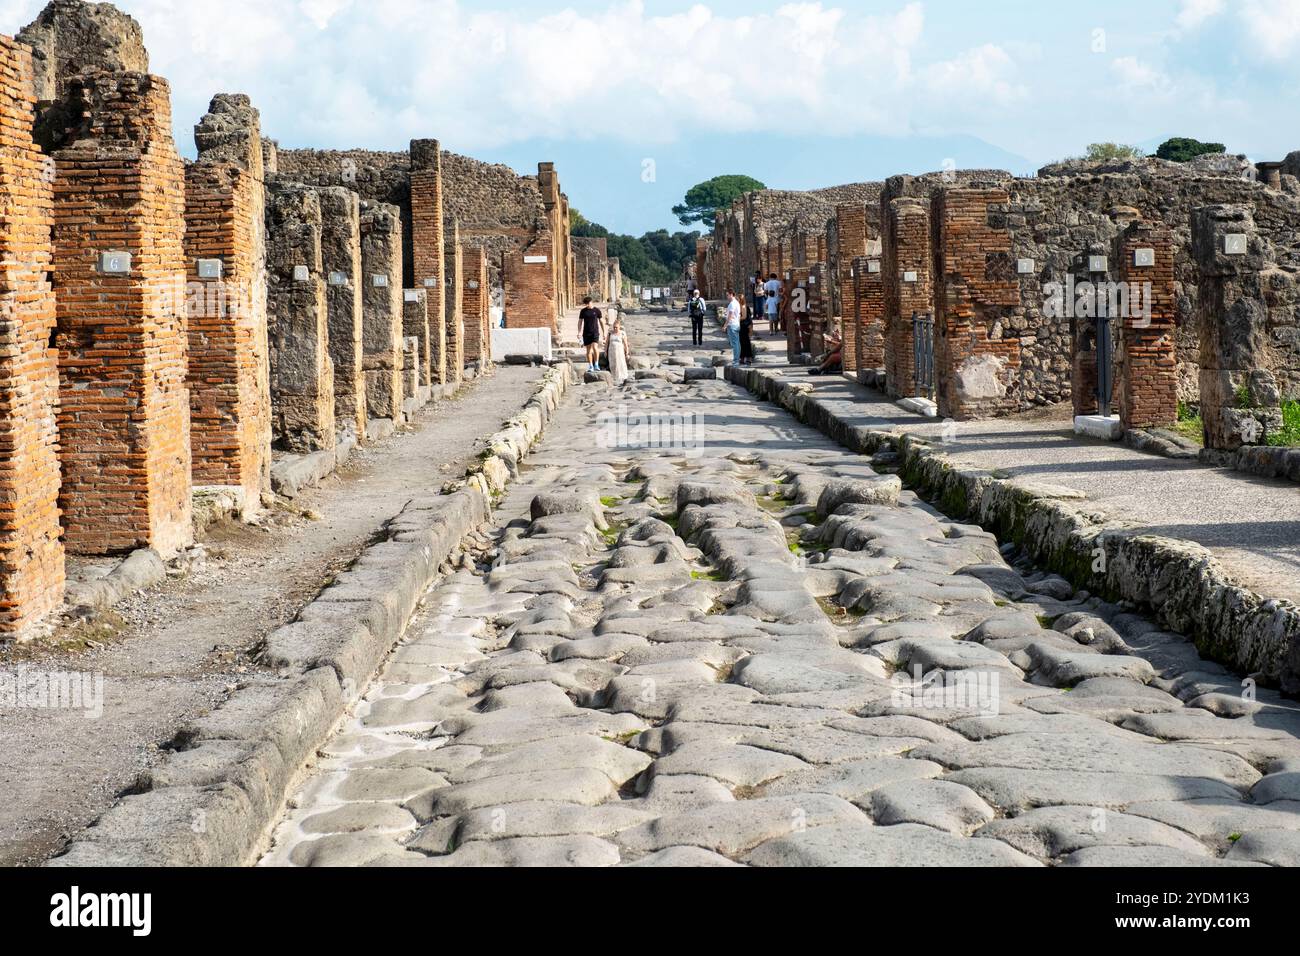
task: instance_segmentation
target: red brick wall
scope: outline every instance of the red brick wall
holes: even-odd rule
[[[32,142],[34,95],[32,58],[27,47],[0,36],[0,257],[0,633],[21,631],[58,606],[63,596],[64,554],[60,536],[58,501],[60,479],[56,417],[59,387],[57,352],[50,347],[50,335],[55,326],[55,299],[47,274],[51,261],[52,192],[50,166]]]
[[[196,485],[240,488],[246,513],[257,511],[261,492],[266,489],[270,458],[269,383],[262,369],[266,358],[266,297],[261,241],[264,213],[263,185],[259,174],[230,163],[193,163],[186,169],[186,215],[185,250],[188,273],[188,375],[191,409],[192,475]],[[222,278],[199,278],[198,259],[219,259],[223,264]]]
[[[67,114],[82,119],[56,154],[54,272],[57,297],[61,387],[59,423],[63,482],[60,498],[69,551],[106,555],[149,545],[168,556],[192,542],[189,396],[186,387],[186,346],[184,289],[184,167],[172,141],[169,90],[165,80],[147,75],[95,73],[71,80]],[[98,253],[124,251],[133,255],[129,275],[113,275],[97,271]]]
[[[989,226],[990,207],[1009,202],[1007,191],[995,188],[960,187],[935,190],[931,203],[934,236],[935,282],[935,362],[936,388],[940,414],[959,420],[1008,413],[1020,407],[1017,393],[1021,360],[1019,337],[1012,331],[1010,319],[1022,303],[1009,230]]]
[[[410,143],[411,173],[410,177],[412,232],[411,242],[415,287],[426,288],[428,313],[431,317],[444,315],[447,290],[444,278],[444,255],[445,237],[442,156],[437,140],[419,140]]]
[[[554,275],[549,265],[553,242],[550,235],[542,230],[531,242],[519,249],[507,254],[505,265],[504,305],[507,325],[511,328],[550,328],[554,337],[557,333],[556,314],[557,291],[554,284]],[[525,259],[546,257],[546,262],[525,262]]]
[[[857,366],[860,370],[884,368],[883,280],[879,257],[864,257],[853,259],[853,287],[854,319],[852,323],[858,330],[855,339]],[[877,265],[876,271],[871,271],[873,262]]]
[[[1123,320],[1118,343],[1119,372],[1116,391],[1119,413],[1126,428],[1166,426],[1177,421],[1176,296],[1174,276],[1174,249],[1172,235],[1164,225],[1135,221],[1117,241],[1120,281],[1142,286],[1150,282],[1150,320],[1143,314],[1130,315]],[[1154,250],[1154,266],[1136,266],[1135,254],[1138,249]]]
[[[884,360],[889,394],[894,397],[911,397],[915,390],[912,313],[930,313],[933,308],[933,293],[929,204],[927,200],[912,198],[889,199],[882,197],[882,222],[885,226],[882,241],[882,266],[885,325]],[[906,281],[907,273],[915,273],[915,281]]]
[[[465,339],[465,362],[479,363],[481,369],[486,368],[490,362],[489,297],[487,260],[484,249],[479,246],[466,246],[463,251],[462,264],[463,285],[462,296],[462,310]]]
[[[836,208],[836,217],[838,238],[837,259],[837,275],[842,316],[844,371],[855,372],[858,368],[858,338],[859,320],[856,314],[854,260],[866,254],[868,233],[866,207],[861,203],[839,204]]]

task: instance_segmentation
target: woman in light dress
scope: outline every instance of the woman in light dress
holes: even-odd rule
[[[615,317],[610,330],[607,341],[606,353],[608,357],[609,369],[616,385],[622,385],[629,377],[629,368],[630,352],[627,337],[622,325],[621,317]]]

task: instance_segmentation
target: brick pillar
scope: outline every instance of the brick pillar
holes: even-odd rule
[[[855,272],[854,261],[866,255],[868,230],[865,204],[861,203],[840,204],[836,208],[837,240],[837,271],[843,341],[844,371],[854,373],[859,369],[858,331],[860,327],[860,321],[856,313],[855,292]]]
[[[1281,428],[1280,394],[1274,375],[1259,364],[1268,344],[1269,307],[1267,274],[1274,266],[1265,240],[1260,237],[1250,207],[1222,205],[1197,208],[1192,215],[1192,252],[1200,273],[1196,311],[1200,340],[1200,396],[1206,448],[1232,452],[1244,445],[1262,444],[1269,434]]]
[[[1007,191],[997,188],[963,187],[937,189],[931,198],[934,264],[935,368],[936,394],[941,415],[960,420],[1008,413],[1017,409],[1021,342],[1013,327],[1017,313],[1023,315],[1019,282],[1006,217]]]
[[[460,242],[458,223],[453,219],[446,229],[444,272],[446,279],[446,292],[444,322],[446,338],[444,348],[447,361],[447,373],[452,384],[459,384],[463,378],[465,358],[463,311],[463,248]]]
[[[825,337],[829,331],[827,313],[831,292],[829,280],[829,271],[825,262],[815,262],[809,268],[809,305],[808,350],[815,359],[825,351]]]
[[[417,356],[415,385],[424,387],[432,384],[431,374],[432,364],[432,346],[430,336],[430,321],[428,311],[428,296],[425,289],[408,289],[403,292],[403,335],[407,338],[415,338],[417,345]]]
[[[333,389],[336,427],[340,430],[352,430],[358,442],[365,443],[369,418],[363,360],[363,276],[361,263],[360,202],[356,193],[340,186],[317,189],[321,209],[322,223],[321,241],[322,269],[326,278],[326,299],[329,353],[333,367]]]
[[[368,414],[374,418],[388,418],[400,424],[404,397],[402,380],[403,354],[402,238],[400,210],[394,205],[363,202],[361,210],[361,243],[363,322],[363,367],[365,371]]]
[[[61,403],[59,425],[63,481],[60,498],[68,550],[84,554],[111,554],[149,546],[168,556],[192,542],[189,393],[186,388],[184,167],[172,140],[169,89],[164,80],[145,74],[92,72],[73,78],[59,110],[74,126],[57,133],[53,272],[57,291]]]
[[[1162,225],[1146,222],[1134,222],[1118,237],[1116,254],[1121,282],[1128,284],[1130,309],[1123,320],[1118,349],[1117,403],[1120,416],[1126,428],[1167,426],[1177,421],[1176,295],[1174,275],[1174,247],[1171,232]],[[1142,310],[1136,309],[1135,289],[1141,291]]]
[[[489,290],[487,276],[487,261],[485,251],[481,246],[467,246],[464,250],[462,265],[462,310],[465,334],[465,360],[469,363],[476,363],[481,371],[486,370],[490,364],[490,335],[488,325]]]
[[[412,248],[414,287],[425,288],[427,296],[427,310],[431,318],[445,315],[445,234],[441,155],[438,140],[413,140],[410,145],[411,169],[411,194]],[[434,355],[431,341],[431,364],[437,366],[445,362],[443,357]],[[438,381],[446,381],[444,373]]]
[[[268,181],[267,224],[268,323],[270,339],[273,434],[278,448],[300,454],[335,448],[336,442],[332,365],[329,350],[326,280],[322,265],[322,218],[318,191],[274,178]]]
[[[902,197],[886,201],[882,209],[884,232],[882,239],[883,298],[885,313],[884,365],[886,372],[888,393],[893,398],[915,395],[913,333],[912,315],[930,313],[933,309],[933,292],[929,201],[921,199]]]
[[[218,94],[195,130],[199,159],[186,168],[185,252],[188,271],[188,384],[190,397],[193,484],[238,489],[245,517],[259,510],[261,493],[270,489],[271,433],[266,281],[265,188],[258,113],[245,96]]]
[[[546,328],[551,330],[553,336],[558,336],[556,294],[553,273],[549,266],[552,244],[552,239],[544,224],[538,223],[532,239],[522,247],[506,252],[503,278],[505,315],[508,328]]]
[[[852,261],[853,281],[854,323],[857,328],[856,338],[857,366],[860,372],[873,371],[884,366],[883,284],[880,257],[863,256]]]
[[[20,632],[60,605],[65,577],[58,505],[60,479],[56,414],[59,397],[58,355],[49,342],[56,323],[55,300],[48,273],[51,266],[52,164],[41,156],[32,139],[34,95],[32,56],[26,47],[0,36],[0,208],[5,212],[0,224],[0,633]]]

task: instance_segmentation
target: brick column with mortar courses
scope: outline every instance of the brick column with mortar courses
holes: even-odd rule
[[[362,337],[368,413],[371,418],[389,419],[399,424],[403,418],[403,347],[402,231],[399,208],[393,205],[363,202],[361,208],[361,237],[363,328]]]
[[[52,192],[51,161],[43,157],[32,140],[35,100],[32,57],[27,47],[0,36],[0,208],[5,213],[0,228],[0,633],[23,632],[60,604],[66,577],[58,507],[60,480],[56,415],[59,397],[58,354],[49,344],[56,323],[55,300],[48,273],[51,264]]]
[[[468,246],[464,249],[462,261],[462,310],[465,340],[464,350],[466,362],[477,363],[481,372],[490,367],[489,297],[487,260],[485,250],[479,246]]]
[[[56,166],[53,270],[57,299],[61,399],[59,425],[63,481],[60,496],[67,549],[73,553],[99,555],[119,553],[147,546],[168,557],[192,543],[190,413],[186,376],[184,167],[172,139],[169,85],[148,74],[91,72],[72,78],[59,109],[74,125],[52,135]]]
[[[446,277],[446,293],[444,315],[445,340],[444,349],[447,361],[447,373],[451,384],[458,385],[464,378],[465,355],[464,346],[463,299],[463,248],[461,244],[458,223],[453,219],[446,228],[445,239],[444,273]]]
[[[300,454],[332,449],[336,446],[332,361],[329,354],[328,312],[322,256],[322,217],[318,190],[272,177],[268,181],[267,206],[267,237],[268,319],[270,341],[272,414],[275,445],[282,450]]]
[[[884,233],[882,240],[882,266],[885,333],[884,358],[888,392],[891,397],[909,397],[915,394],[913,332],[912,315],[930,313],[933,309],[933,292],[929,201],[922,199],[903,197],[885,201],[882,210]]]
[[[867,248],[867,218],[865,204],[861,203],[837,204],[836,217],[838,231],[837,254],[837,272],[841,310],[843,345],[843,367],[846,372],[856,372],[859,367],[858,358],[858,332],[861,320],[856,316],[854,260],[865,255]]]
[[[413,285],[427,291],[427,310],[431,317],[444,315],[446,291],[444,279],[445,259],[445,238],[442,154],[438,140],[412,140],[409,147],[411,166],[410,180],[412,231]],[[441,358],[433,356],[431,347],[431,365],[445,364]],[[438,380],[445,382],[445,375]]]
[[[1021,343],[1010,321],[1021,309],[1021,289],[1012,252],[1011,235],[1005,224],[1008,193],[1000,188],[954,187],[936,189],[930,202],[933,231],[936,392],[940,414],[959,420],[1007,413],[1017,409]]]
[[[1278,272],[1269,254],[1267,241],[1259,235],[1250,207],[1237,205],[1215,205],[1192,211],[1192,253],[1200,274],[1196,312],[1200,341],[1200,399],[1206,449],[1233,451],[1245,445],[1261,444],[1282,426],[1279,389],[1275,376],[1261,365],[1268,341],[1268,282],[1282,280],[1267,275]]]
[[[340,187],[317,188],[322,217],[322,269],[325,275],[329,353],[333,366],[333,385],[336,429],[351,429],[359,443],[366,442],[368,415],[363,357],[363,275],[361,266],[360,201],[356,192]]]
[[[543,328],[551,330],[553,336],[557,335],[556,292],[553,273],[549,266],[553,242],[548,229],[541,223],[528,244],[506,253],[504,275],[504,301],[506,321],[509,328]]]
[[[428,296],[425,289],[408,289],[403,291],[403,335],[407,338],[414,338],[417,343],[416,379],[414,385],[423,387],[432,384],[432,346],[430,334],[430,321],[428,311]]]
[[[218,94],[194,131],[199,159],[186,168],[186,215],[185,250],[188,273],[188,386],[190,390],[192,469],[195,486],[238,488],[245,517],[259,510],[261,493],[270,490],[271,435],[266,283],[265,189],[259,116],[245,95]]]
[[[1130,312],[1124,317],[1118,348],[1117,404],[1120,417],[1126,428],[1163,427],[1177,421],[1176,292],[1174,273],[1174,247],[1172,235],[1164,225],[1140,221],[1130,224],[1117,240],[1117,256],[1121,281],[1130,284]],[[1143,290],[1143,311],[1134,310],[1134,287]]]
[[[884,367],[883,276],[880,256],[864,256],[853,260],[853,295],[856,333],[857,366],[860,372],[871,371]]]

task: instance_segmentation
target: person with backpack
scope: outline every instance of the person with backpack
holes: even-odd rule
[[[705,319],[707,314],[707,306],[697,287],[692,292],[687,308],[692,327],[692,337],[693,345],[700,346],[704,344],[703,332]]]

